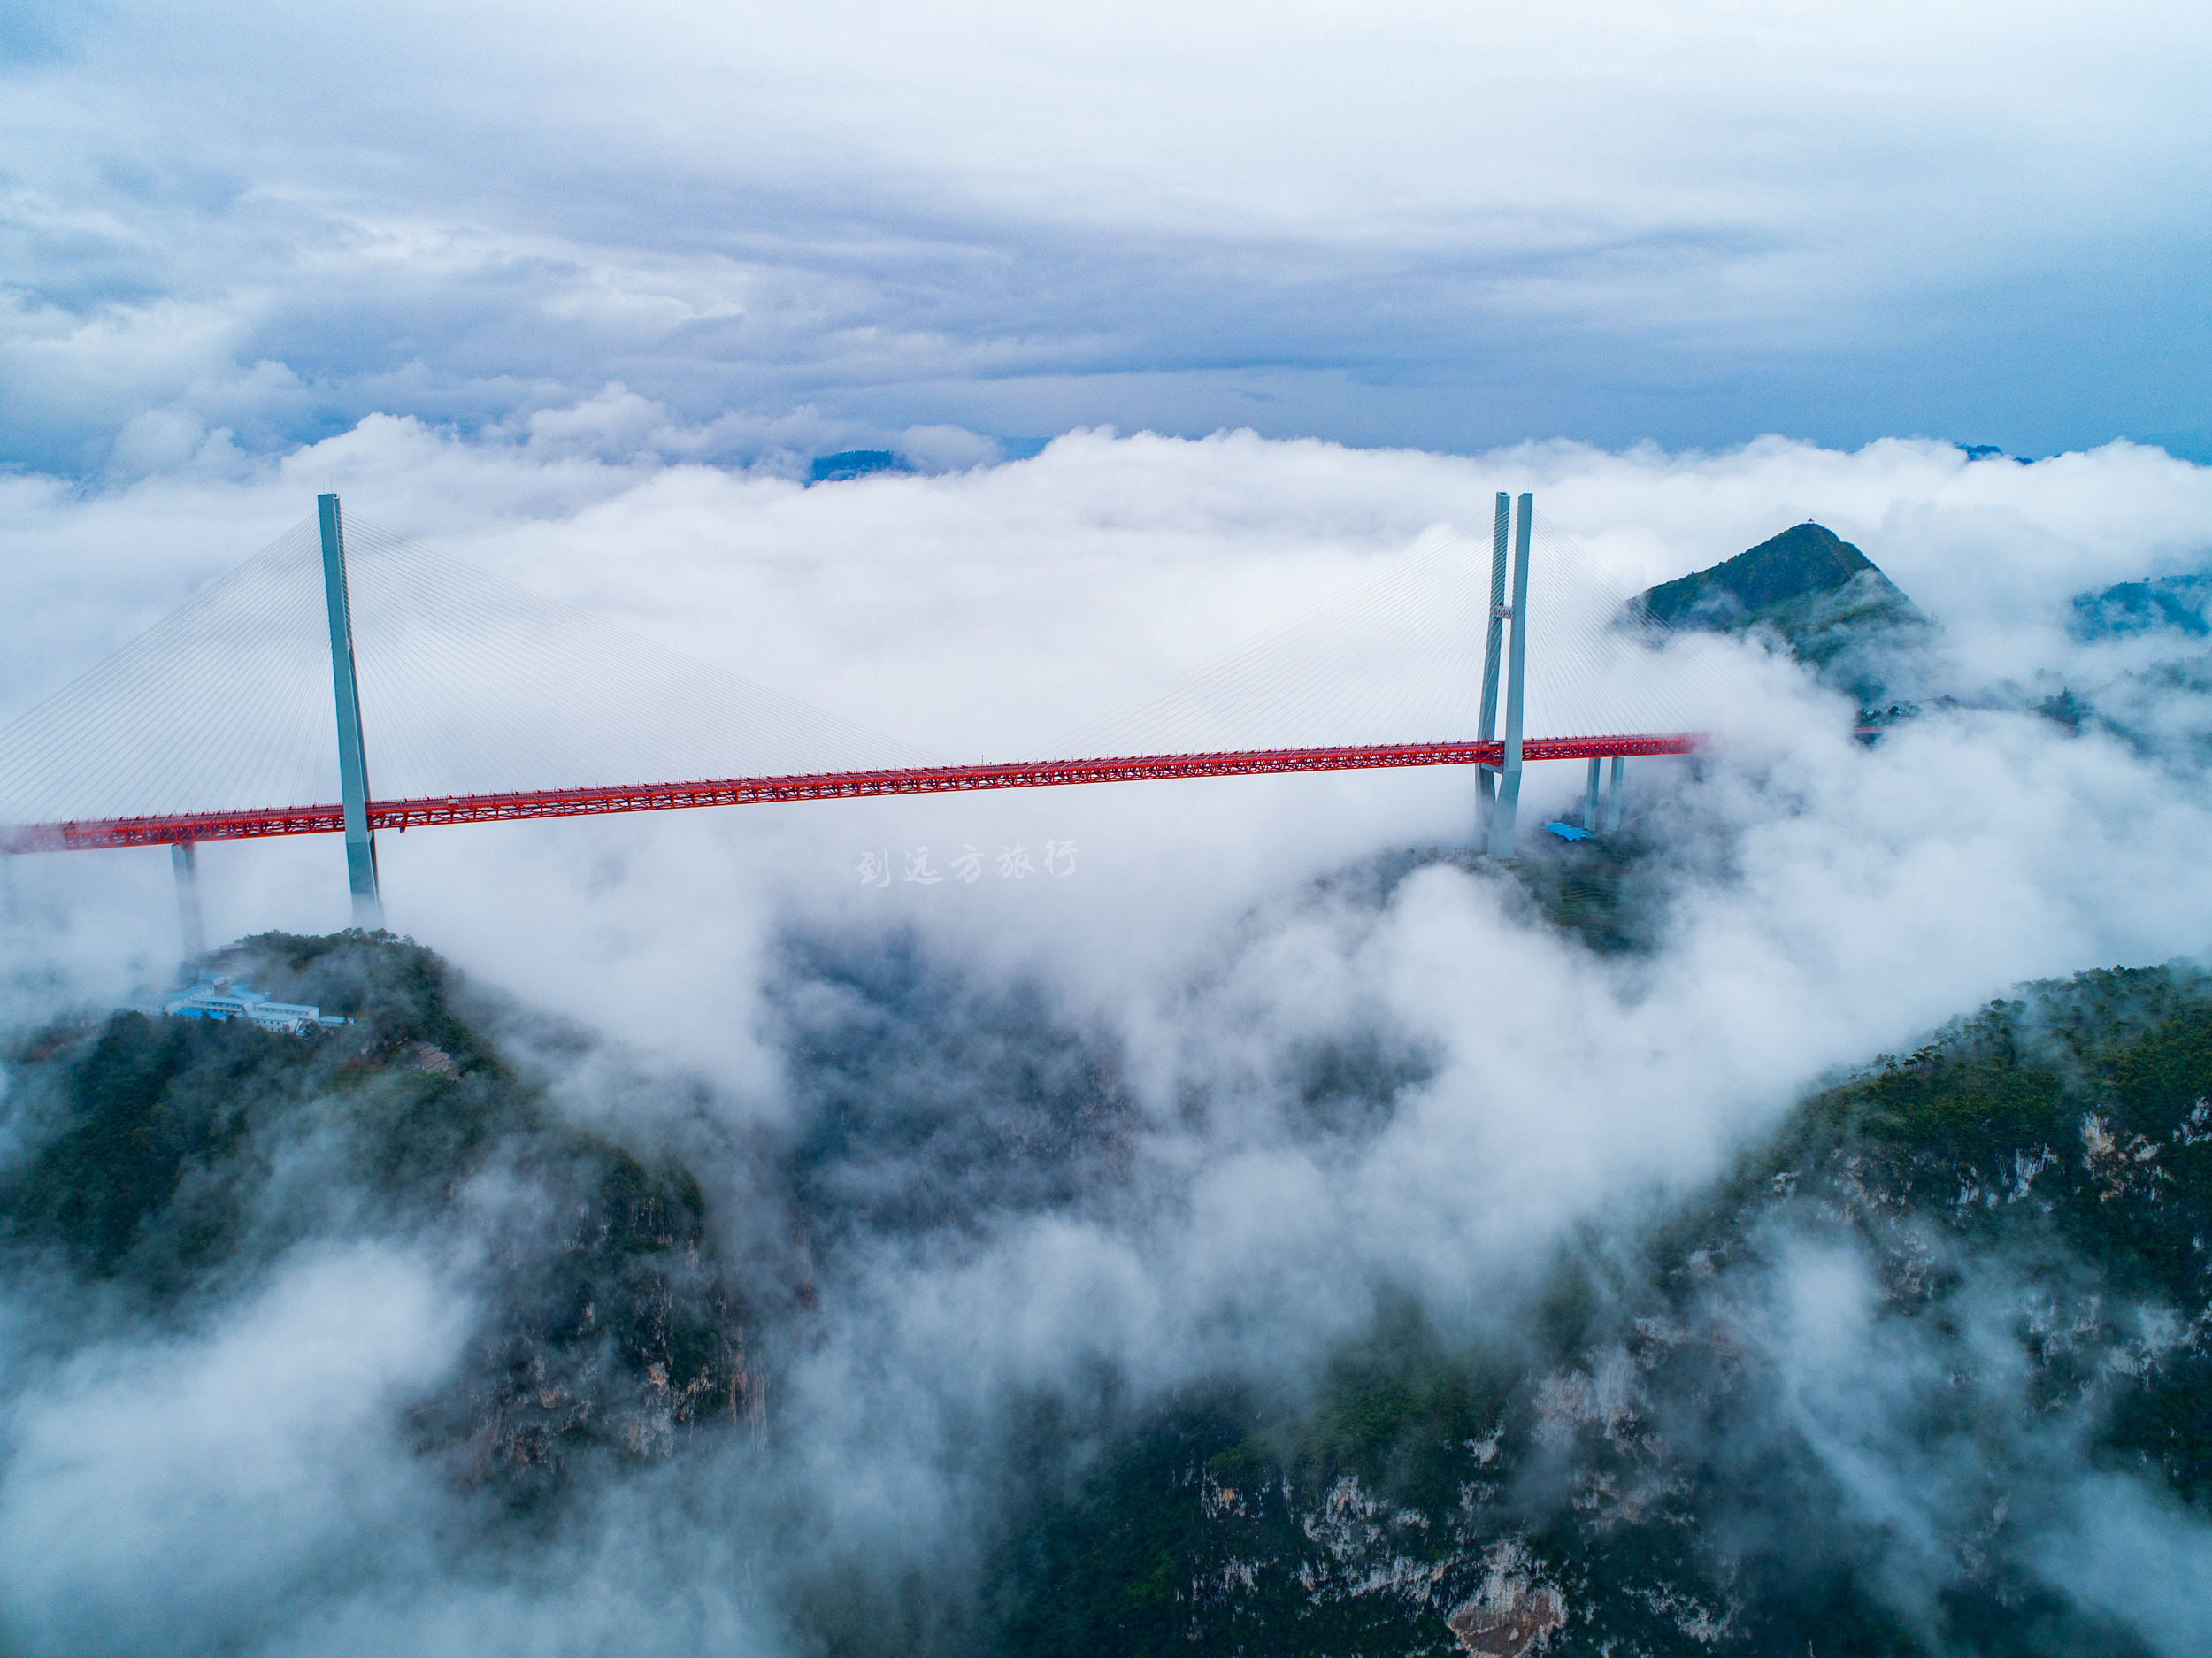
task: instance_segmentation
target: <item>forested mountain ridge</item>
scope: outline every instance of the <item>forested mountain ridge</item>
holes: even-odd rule
[[[1815,606],[1824,603],[1817,617],[1823,627],[1854,622],[1918,622],[1924,619],[1909,600],[1859,549],[1818,524],[1808,520],[1715,566],[1654,586],[1639,597],[1645,617],[1662,626],[1731,631],[1767,624],[1793,639],[1815,618]]]
[[[1813,1094],[1708,1188],[1652,1215],[1594,1223],[1560,1252],[1509,1337],[1450,1337],[1400,1293],[1307,1391],[1231,1376],[1070,1428],[1051,1398],[1015,1412],[1000,1519],[923,1634],[882,1613],[911,1590],[841,1578],[808,1587],[789,1616],[835,1650],[1136,1654],[2125,1654],[2148,1651],[2098,1596],[2055,1586],[2054,1552],[2092,1554],[2115,1480],[2199,1512],[2212,1500],[2212,980],[2179,965],[2037,984]],[[402,941],[351,936],[251,940],[234,958],[264,990],[357,1017],[346,1030],[299,1036],[130,1013],[38,1033],[10,1052],[0,1209],[12,1268],[84,1300],[88,1341],[127,1324],[180,1327],[303,1240],[335,1235],[480,1239],[484,1316],[454,1377],[397,1403],[414,1453],[519,1524],[648,1475],[776,1432],[759,1353],[803,1349],[814,1297],[731,1255],[733,1224],[687,1167],[571,1126],[486,1030],[496,1025],[434,955]],[[780,1164],[790,1219],[828,1252],[963,1227],[962,1206],[1010,1201],[1048,1212],[1125,1173],[1133,1121],[1089,1040],[1057,1029],[1021,997],[903,1025],[892,1010],[941,1007],[944,983],[895,955],[868,968],[794,961],[794,977],[843,991],[793,1026],[794,1088],[808,1123]],[[1016,1109],[978,1123],[917,1093],[954,1076]],[[903,1191],[881,1173],[943,1163],[951,1184]],[[911,1142],[884,1163],[884,1133]]]
[[[1403,1306],[1340,1356],[1318,1401],[1290,1412],[1234,1392],[1187,1401],[1023,1528],[1009,1548],[1005,1650],[1021,1653],[2124,1653],[2147,1651],[2100,1607],[2058,1594],[2032,1566],[2105,1471],[2129,1471],[2201,1506],[2212,1475],[2212,995],[2193,970],[2144,970],[2036,986],[1808,1101],[1727,1179],[1624,1248],[1597,1239],[1562,1257],[1524,1348],[1454,1350]],[[1874,1451],[1928,1478],[1876,1501],[1852,1483]]]
[[[215,964],[282,1000],[309,1002],[354,1018],[351,1026],[297,1036],[226,1022],[121,1011],[102,1021],[42,1032],[9,1055],[7,1108],[28,1154],[0,1171],[0,1229],[19,1262],[98,1286],[154,1323],[189,1322],[199,1304],[235,1291],[304,1240],[334,1237],[465,1238],[490,1264],[487,1318],[452,1386],[411,1406],[419,1441],[462,1478],[535,1501],[580,1457],[663,1458],[701,1424],[757,1418],[761,1397],[733,1278],[718,1259],[697,1179],[680,1165],[634,1153],[563,1123],[469,1017],[450,971],[431,951],[396,939],[347,933],[322,939],[267,934],[226,951]]]
[[[1863,704],[1877,704],[1886,693],[1896,655],[1924,643],[1934,625],[1869,557],[1819,523],[1799,524],[1710,568],[1654,586],[1632,603],[1636,614],[1662,627],[1728,633],[1768,632],[1830,682],[1857,695]]]

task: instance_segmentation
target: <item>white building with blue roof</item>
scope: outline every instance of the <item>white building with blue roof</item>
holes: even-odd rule
[[[298,1035],[314,1028],[338,1028],[352,1022],[345,1017],[323,1015],[317,1005],[279,1002],[245,984],[228,979],[204,979],[190,988],[162,1003],[162,1012],[173,1017],[207,1019],[222,1022],[239,1017],[264,1029]]]

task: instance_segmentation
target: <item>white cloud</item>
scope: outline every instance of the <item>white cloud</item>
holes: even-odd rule
[[[795,936],[869,954],[907,933],[933,971],[1039,985],[1055,1019],[1102,1035],[1134,1100],[1125,1185],[843,1246],[779,1411],[779,1469],[836,1545],[888,1559],[940,1546],[989,1505],[995,1445],[976,1428],[1013,1391],[1092,1389],[1112,1372],[1142,1398],[1206,1374],[1294,1377],[1394,1286],[1459,1332],[1494,1320],[1571,1228],[1694,1186],[1827,1070],[1900,1045],[2024,978],[2200,951],[2212,923],[2200,764],[1989,706],[1935,712],[1870,750],[1848,740],[1850,710],[1776,664],[1747,664],[1760,691],[1694,782],[1677,762],[1632,769],[1668,903],[1653,954],[1606,961],[1530,922],[1491,875],[1429,867],[1380,901],[1325,882],[1386,850],[1466,838],[1473,791],[1457,774],[1351,774],[786,807],[424,833],[380,841],[392,919],[495,985],[586,1021],[664,1075],[704,1077],[713,1109],[746,1121],[791,1122],[776,1011]],[[186,472],[95,495],[33,478],[8,481],[5,568],[44,585],[46,615],[0,618],[15,707],[288,523],[326,485],[362,513],[767,682],[955,755],[1012,753],[1395,557],[1439,522],[1485,531],[1494,490],[1525,488],[1624,583],[1707,565],[1810,514],[1853,539],[1944,621],[1952,679],[1973,693],[2051,665],[2093,677],[2140,648],[2077,646],[2061,630],[2073,591],[2189,563],[2212,473],[2126,445],[2021,467],[1901,441],[1842,454],[1773,440],[1710,456],[1532,446],[1471,459],[1226,434],[1199,442],[1080,432],[1019,464],[804,489],[788,478],[638,459],[635,434],[680,419],[618,390],[523,433],[474,439],[386,418],[233,479]],[[120,853],[16,861],[10,964],[22,1009],[112,995],[171,949],[161,857]],[[335,847],[316,841],[210,848],[203,857],[216,929],[330,928],[344,919]],[[1302,1043],[1375,1033],[1420,1047],[1431,1071],[1359,1132],[1317,1133],[1298,1118],[1293,1073]],[[861,848],[1038,846],[1048,833],[1083,848],[1072,879],[862,891],[852,867]],[[917,1111],[987,1116],[1005,1107],[984,1071],[936,1078]],[[180,1480],[244,1430],[188,1416]],[[1563,805],[1581,785],[1572,765],[1533,777],[1534,806]],[[580,1110],[621,1112],[589,1075],[574,1081]],[[935,1178],[920,1158],[885,1178]],[[461,1591],[437,1615],[474,1617]]]
[[[403,1401],[439,1377],[457,1354],[467,1312],[419,1262],[372,1246],[292,1261],[274,1282],[203,1339],[104,1343],[78,1353],[45,1377],[16,1377],[8,1414],[9,1462],[0,1496],[0,1593],[12,1627],[45,1650],[81,1649],[88,1638],[116,1646],[156,1646],[184,1629],[257,1635],[302,1582],[323,1578],[349,1554],[412,1525],[435,1489],[427,1470],[407,1455],[394,1416]]]

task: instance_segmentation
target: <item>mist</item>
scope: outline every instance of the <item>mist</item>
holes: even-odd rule
[[[1815,1086],[2034,978],[2201,957],[2212,917],[2205,676],[2165,680],[2147,717],[2143,677],[2202,655],[2185,637],[2076,638],[2072,596],[2114,582],[2212,567],[2212,471],[2129,443],[2025,464],[1903,439],[1842,452],[1772,438],[1714,454],[1530,444],[1471,457],[1259,438],[1070,433],[1031,459],[806,487],[779,473],[641,458],[609,403],[583,401],[528,437],[468,435],[387,416],[250,465],[185,468],[101,490],[35,473],[0,478],[0,557],[27,597],[0,618],[0,714],[11,718],[296,521],[325,487],[380,524],[951,759],[1022,755],[1400,556],[1439,525],[1482,534],[1496,490],[1524,491],[1626,590],[1711,564],[1809,516],[1863,548],[1940,626],[1909,672],[1923,712],[1869,747],[1850,702],[1755,639],[1722,646],[1747,696],[1701,759],[1631,764],[1646,948],[1604,954],[1545,920],[1514,879],[1469,857],[1472,785],[1451,772],[1351,773],[784,806],[387,834],[379,842],[390,925],[450,958],[503,1009],[495,1025],[570,1120],[687,1160],[732,1257],[760,1270],[768,1425],[653,1468],[595,1470],[558,1516],[503,1532],[410,1447],[407,1408],[452,1374],[482,1319],[494,1192],[412,1237],[280,1183],[292,1232],[262,1267],[161,1324],[69,1309],[64,1279],[33,1274],[5,1292],[5,1464],[0,1464],[0,1630],[27,1650],[808,1651],[860,1630],[887,1650],[959,1650],[979,1577],[1029,1489],[1074,1478],[1124,1431],[1192,1391],[1230,1386],[1292,1406],[1390,1309],[1409,1304],[1446,1344],[1532,1356],[1531,1309],[1567,1259],[1604,1252],[1714,1181]],[[1890,1601],[1924,1608],[1912,1539],[1959,1534],[1997,1465],[2039,1504],[2021,1570],[2101,1608],[2158,1652],[2193,1651],[2207,1631],[2183,1595],[2124,1593],[2118,1542],[2187,1584],[2212,1547],[2202,1514],[2080,1452],[2094,1406],[2014,1432],[2002,1311],[1941,1336],[1873,1304],[1874,1255],[1796,1216],[1711,1293],[1767,1386],[1744,1433],[1801,1446],[1891,1562]],[[4,973],[12,1032],[142,994],[176,955],[165,856],[137,850],[8,859]],[[201,849],[211,933],[332,931],[346,919],[335,849],[312,838]],[[862,854],[1042,845],[1073,842],[1068,874],[864,887]],[[1990,1423],[1909,1452],[1889,1429],[1936,1390],[1951,1343],[1987,1361]],[[1579,796],[1578,765],[1532,769],[1529,829]],[[2066,725],[2039,711],[2062,687],[2111,716]]]

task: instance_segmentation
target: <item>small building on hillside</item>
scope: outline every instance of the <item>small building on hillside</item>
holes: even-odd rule
[[[280,1002],[240,981],[226,979],[205,979],[162,1004],[162,1011],[169,1016],[223,1021],[240,1017],[265,1030],[300,1035],[311,1029],[341,1027],[352,1022],[340,1016],[323,1016],[319,1006]]]

